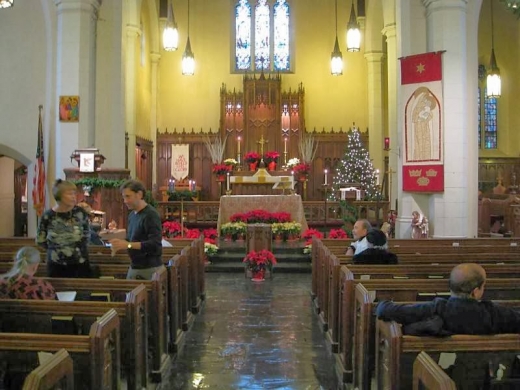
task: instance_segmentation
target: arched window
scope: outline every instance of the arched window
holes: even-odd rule
[[[497,149],[497,137],[498,133],[497,118],[497,98],[486,96],[486,91],[485,87],[479,88],[478,89],[478,141],[479,149]]]
[[[239,0],[235,7],[235,60],[234,67],[235,71],[251,71],[263,69],[269,71],[286,72],[291,71],[290,22],[290,8],[286,0]]]

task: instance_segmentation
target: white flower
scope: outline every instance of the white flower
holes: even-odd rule
[[[225,159],[224,162],[225,165],[236,165],[237,163],[237,161],[233,158],[227,158],[229,159]]]
[[[301,161],[297,158],[291,158],[287,163],[287,167],[293,167],[299,164],[300,162]]]

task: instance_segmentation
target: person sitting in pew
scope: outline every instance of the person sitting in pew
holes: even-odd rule
[[[397,264],[398,260],[397,256],[387,250],[387,237],[383,231],[375,229],[370,229],[366,236],[367,248],[360,253],[353,256],[353,264]]]
[[[483,267],[474,263],[458,264],[451,272],[449,283],[451,296],[447,299],[436,297],[433,301],[414,304],[397,304],[390,301],[383,301],[378,304],[376,312],[378,318],[385,321],[395,321],[403,325],[403,334],[418,335],[447,336],[453,334],[460,334],[477,335],[507,333],[520,333],[520,313],[510,308],[499,306],[490,301],[482,300],[486,279],[486,273]]]
[[[34,276],[37,270],[41,260],[39,251],[34,247],[22,247],[16,255],[14,264],[10,271],[3,275],[0,275],[0,299],[47,299],[51,300],[56,299],[56,292],[52,285],[47,281]]]
[[[355,240],[351,245],[347,248],[346,255],[352,256],[358,254],[367,249],[367,245],[366,236],[368,232],[371,228],[371,225],[369,221],[365,219],[360,219],[355,222],[352,232]]]

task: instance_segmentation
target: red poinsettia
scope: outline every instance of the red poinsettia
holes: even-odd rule
[[[328,237],[332,239],[344,239],[348,238],[347,233],[342,229],[331,229],[329,233]]]
[[[274,162],[272,161],[277,162],[280,155],[277,151],[269,151],[264,154],[264,162],[267,163]]]
[[[243,263],[247,264],[248,268],[253,272],[258,272],[256,271],[271,269],[273,265],[277,263],[276,259],[272,252],[266,250],[262,250],[257,252],[256,251],[252,251],[247,254],[243,261]]]
[[[216,174],[217,175],[224,175],[231,171],[232,167],[232,166],[224,164],[215,164],[214,166],[213,164],[212,172]]]
[[[162,225],[162,233],[164,237],[171,238],[181,237],[182,235],[182,228],[180,223],[175,221],[165,221]],[[187,230],[188,229],[184,228],[184,232],[186,235]]]
[[[258,153],[254,152],[249,152],[244,155],[244,161],[248,163],[252,163],[256,162],[260,160],[260,156]]]
[[[293,170],[295,174],[304,175],[310,174],[309,173],[311,168],[309,163],[301,163],[294,166]]]
[[[315,238],[321,239],[323,238],[323,234],[319,231],[311,228],[304,231],[302,235],[302,238],[307,241],[310,240],[312,240],[312,237],[317,237]]]
[[[233,214],[230,218],[230,222],[242,222],[251,224],[254,223],[277,223],[288,222],[292,219],[290,213],[284,212],[271,213],[267,211],[258,209],[259,210],[254,210],[244,213],[239,213]]]

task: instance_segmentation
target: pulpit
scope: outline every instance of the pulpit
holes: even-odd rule
[[[248,224],[246,234],[246,253],[253,251],[259,251],[264,250],[272,251],[272,230],[270,224]]]

